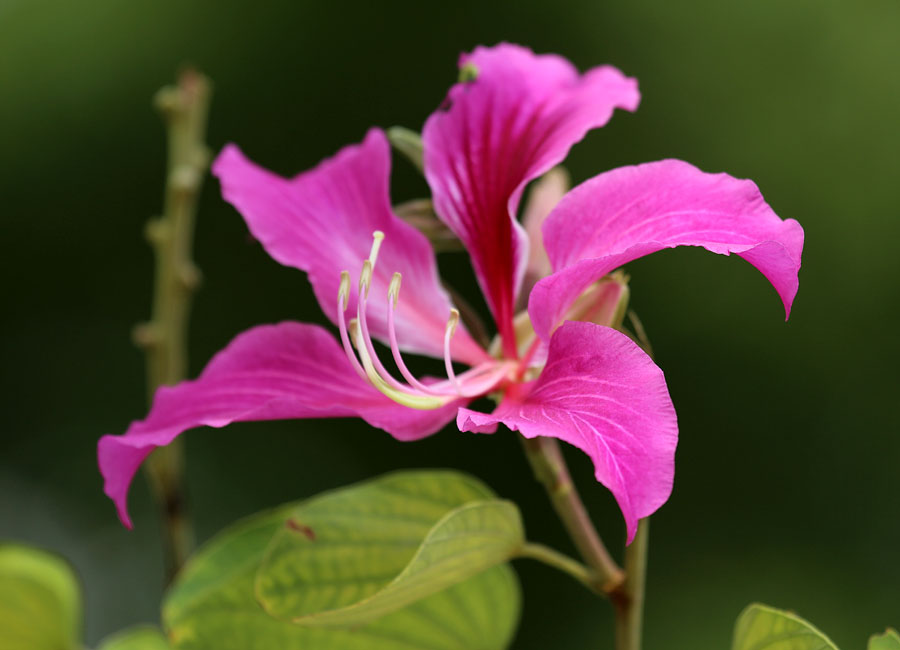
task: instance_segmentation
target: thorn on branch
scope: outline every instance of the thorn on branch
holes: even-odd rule
[[[162,217],[153,217],[146,222],[144,234],[146,239],[152,244],[160,244],[170,239],[171,235],[171,228],[167,220]]]

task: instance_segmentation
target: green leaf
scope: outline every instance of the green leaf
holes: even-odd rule
[[[177,650],[199,650],[213,647],[219,650],[245,650],[254,647],[288,650],[500,650],[509,644],[519,617],[520,595],[516,576],[507,565],[497,566],[456,585],[418,601],[373,622],[348,629],[302,626],[271,618],[254,598],[254,582],[271,542],[290,525],[292,535],[304,538],[309,531],[320,541],[325,532],[310,525],[316,514],[332,512],[332,521],[350,537],[360,530],[371,532],[378,529],[372,517],[355,518],[357,500],[373,493],[380,494],[382,508],[391,503],[396,508],[390,529],[381,528],[384,539],[391,540],[398,530],[419,531],[416,546],[393,550],[391,542],[380,546],[382,557],[411,557],[432,526],[451,510],[466,503],[491,499],[492,493],[479,482],[453,471],[399,472],[366,483],[332,492],[299,504],[290,504],[252,517],[222,533],[193,557],[165,599],[163,617],[168,636]],[[331,556],[332,568],[344,558]]]
[[[69,564],[57,555],[23,545],[5,544],[0,546],[0,650],[71,650],[80,646],[82,606],[79,584]]]
[[[900,650],[900,637],[896,630],[888,628],[884,634],[880,635],[874,635],[869,639],[868,650]]]
[[[156,626],[142,625],[127,629],[109,637],[100,644],[98,650],[170,650],[170,646],[161,632]]]
[[[364,624],[511,559],[525,540],[518,509],[511,503],[499,500],[474,501],[453,509],[435,522],[431,511],[412,521],[405,519],[398,525],[399,513],[418,498],[414,483],[409,491],[387,494],[377,489],[357,493],[349,508],[301,508],[291,520],[295,527],[284,529],[275,539],[257,576],[256,591],[260,603],[273,616],[308,625],[345,626]],[[348,517],[352,522],[352,535],[347,532]],[[303,534],[307,528],[315,531],[314,536]]]
[[[387,136],[392,147],[405,156],[420,172],[424,172],[424,161],[423,144],[420,134],[404,127],[396,126],[387,129]]]
[[[758,604],[752,604],[741,613],[736,624],[732,650],[837,650],[836,646],[823,633],[806,621],[792,613]]]

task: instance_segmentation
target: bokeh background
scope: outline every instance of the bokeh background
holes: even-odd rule
[[[631,265],[633,305],[646,325],[679,412],[681,432],[674,495],[653,520],[646,625],[646,648],[728,648],[733,620],[745,604],[757,600],[797,611],[823,628],[843,648],[861,647],[869,634],[900,622],[900,437],[897,425],[900,203],[900,4],[895,0],[544,2],[224,2],[220,0],[0,0],[0,160],[3,422],[0,438],[0,538],[28,541],[70,557],[84,582],[88,643],[130,623],[157,620],[162,570],[155,510],[142,480],[130,495],[135,532],[120,528],[95,468],[95,440],[145,413],[143,359],[128,338],[132,325],[148,316],[152,257],[141,235],[144,221],[161,208],[165,150],[163,127],[149,99],[187,61],[213,77],[215,90],[208,141],[214,149],[235,140],[256,160],[285,175],[306,169],[375,125],[419,127],[455,78],[457,54],[478,44],[508,40],[563,54],[582,68],[610,62],[640,80],[644,101],[635,115],[621,114],[574,148],[567,164],[577,181],[617,165],[674,157],[756,181],[778,214],[800,220],[807,233],[800,292],[787,325],[774,291],[749,264],[691,249],[665,252]],[[570,549],[510,433],[481,437],[448,430],[422,443],[402,444],[353,420],[242,425],[187,434],[190,498],[200,539],[255,510],[402,467],[457,466],[486,480],[501,494],[524,504],[527,528],[534,539]],[[195,303],[190,339],[192,375],[235,334],[256,323],[293,319],[322,321],[302,274],[270,261],[209,178],[202,199],[194,255],[206,278]],[[540,565],[518,562],[526,599],[516,649],[611,647],[611,614],[578,585]],[[618,552],[624,526],[608,492],[593,483],[587,459],[571,453],[572,467],[607,539]],[[406,162],[397,159],[394,200],[423,196],[425,186]],[[453,282],[472,293],[473,279],[462,259],[440,261]]]

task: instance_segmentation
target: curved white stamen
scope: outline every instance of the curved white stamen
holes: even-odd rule
[[[444,360],[448,379],[425,385],[414,377],[405,364],[399,349],[395,326],[395,310],[398,304],[402,274],[394,273],[387,292],[388,305],[387,322],[391,351],[398,370],[408,383],[404,384],[394,378],[380,361],[371,337],[367,320],[367,300],[373,277],[375,264],[385,234],[375,230],[369,258],[364,260],[359,279],[359,290],[357,298],[357,317],[346,322],[345,313],[349,304],[350,276],[347,271],[342,271],[337,303],[339,327],[342,345],[356,372],[376,389],[393,401],[414,409],[429,410],[440,408],[460,398],[470,398],[486,394],[509,376],[515,364],[507,362],[488,362],[464,372],[458,378],[454,371],[450,354],[450,344],[459,322],[459,311],[452,309],[446,326],[444,340]]]
[[[405,380],[414,388],[424,393],[432,395],[439,395],[443,394],[421,383],[408,369],[402,357],[397,340],[394,322],[394,311],[397,305],[399,296],[399,291],[402,277],[399,272],[395,272],[392,278],[388,293],[388,328],[390,345],[393,358],[398,369]]]
[[[445,331],[444,340],[444,356],[445,366],[448,378],[457,393],[460,394],[461,392],[459,383],[452,366],[452,359],[450,355],[450,343],[458,324],[460,315],[458,310],[454,308],[450,310],[450,314]]]
[[[502,362],[490,361],[468,370],[457,376],[458,383],[462,388],[459,394],[460,397],[476,397],[485,394],[496,387],[503,379],[509,377],[516,367],[516,362]],[[431,385],[431,388],[443,395],[448,391],[455,391],[449,379]]]
[[[341,272],[341,280],[338,295],[338,302],[337,306],[339,331],[341,340],[344,350],[354,369],[364,381],[368,379],[363,368],[360,364],[354,352],[349,339],[344,313],[347,309],[349,298],[350,276],[347,270]]]
[[[369,357],[373,367],[383,381],[395,389],[407,393],[410,389],[395,379],[384,367],[374,348],[367,323],[367,299],[372,270],[370,260],[365,260],[363,268],[363,274],[368,269],[368,277],[361,276],[360,283],[360,290],[357,308],[357,318],[360,327],[361,341],[362,348],[360,349],[361,357],[363,349]]]
[[[355,343],[368,379],[373,386],[387,397],[400,404],[419,410],[433,410],[441,407],[452,401],[453,396],[440,397],[436,396],[413,394],[398,390],[387,384],[376,371],[362,341],[362,334],[357,322],[355,318],[351,322]]]

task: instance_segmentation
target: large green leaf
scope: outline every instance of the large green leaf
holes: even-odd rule
[[[50,553],[23,545],[5,544],[0,546],[0,650],[71,650],[80,646],[81,608],[80,588],[71,567],[62,558]]]
[[[837,650],[836,646],[823,633],[806,621],[792,613],[758,604],[752,604],[741,613],[736,624],[732,650]]]
[[[892,629],[887,629],[885,633],[880,635],[875,635],[870,638],[868,646],[868,650],[900,650],[900,635],[898,635],[897,631]]]
[[[283,538],[285,529],[302,538],[311,535],[321,542],[326,531],[311,524],[327,512],[335,513],[331,521],[351,539],[360,529],[375,534],[379,529],[386,542],[379,547],[381,558],[406,558],[404,566],[433,525],[454,508],[475,501],[489,500],[494,496],[483,484],[456,472],[401,472],[254,516],[221,534],[193,558],[167,596],[162,613],[173,646],[179,650],[246,650],[274,648],[281,650],[497,650],[508,645],[518,620],[520,597],[516,575],[505,565],[496,566],[452,587],[436,593],[366,625],[343,629],[303,626],[277,620],[263,610],[254,596],[254,580],[274,537]],[[374,516],[388,511],[373,511],[370,517],[358,517],[356,501],[365,501],[373,492],[381,495],[380,508],[392,507],[391,526],[375,525]],[[396,530],[418,532],[418,544],[407,548],[393,548]],[[331,563],[332,568],[346,559],[339,553],[321,561]]]
[[[451,510],[435,521],[433,510],[422,511],[414,518],[398,518],[400,510],[420,500],[414,490],[390,494],[378,489],[358,493],[348,509],[318,508],[301,508],[290,521],[296,525],[284,529],[275,537],[257,577],[256,592],[260,603],[273,616],[308,625],[349,626],[367,623],[509,560],[522,545],[524,536],[518,509],[509,502],[497,500],[474,501]],[[348,522],[353,532],[348,535]]]
[[[155,626],[143,625],[131,628],[115,634],[105,639],[100,645],[98,650],[170,650],[169,644],[159,629]]]

